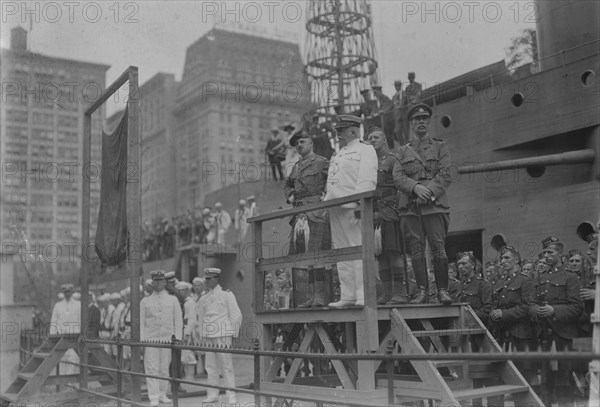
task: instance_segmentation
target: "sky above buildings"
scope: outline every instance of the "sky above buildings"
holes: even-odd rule
[[[139,66],[140,84],[159,72],[174,73],[177,80],[181,78],[186,48],[216,25],[256,35],[295,41],[304,47],[306,18],[311,1],[161,1],[43,1],[27,2],[2,0],[1,5],[2,18],[0,36],[2,47],[9,47],[10,28],[20,25],[29,31],[28,46],[31,51],[49,55],[111,65],[107,75],[107,83],[113,82],[129,65]],[[395,79],[405,80],[409,71],[417,72],[417,80],[428,87],[466,72],[503,59],[511,38],[517,36],[522,29],[535,26],[534,2],[514,0],[490,1],[412,1],[372,0],[375,45],[384,92],[391,96]],[[118,102],[111,101],[108,107],[109,114],[122,107]]]

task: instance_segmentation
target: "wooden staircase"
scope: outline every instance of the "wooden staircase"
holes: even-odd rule
[[[81,394],[76,391],[61,391],[62,386],[79,383],[80,374],[60,375],[52,375],[56,370],[62,358],[69,349],[74,349],[79,356],[78,342],[79,334],[70,334],[66,335],[49,335],[39,347],[32,353],[31,357],[22,368],[16,379],[0,397],[0,405],[5,406],[18,403],[24,405],[41,401],[45,403],[60,402],[81,398]],[[116,365],[112,358],[106,353],[101,345],[95,344],[88,344],[89,363],[116,369]],[[92,368],[88,379],[89,383],[97,382],[104,386],[116,382],[117,378],[116,373],[95,371]],[[47,386],[56,386],[54,389]]]
[[[487,399],[487,405],[504,405],[504,396],[510,395],[515,405],[543,406],[542,401],[531,388],[512,361],[500,360],[462,360],[461,353],[502,353],[502,349],[467,303],[447,306],[430,304],[378,308],[377,315],[380,325],[380,344],[377,353],[382,354],[389,352],[408,355],[421,355],[456,352],[456,358],[451,360],[411,359],[395,363],[392,375],[388,375],[387,366],[381,361],[370,362],[330,360],[331,369],[323,374],[316,371],[311,375],[301,377],[301,362],[310,360],[310,354],[300,358],[290,358],[289,370],[285,378],[278,378],[277,374],[282,366],[284,358],[274,357],[264,365],[265,371],[260,387],[274,398],[274,406],[281,407],[292,404],[297,400],[318,401],[340,404],[367,406],[398,405],[429,399],[437,406],[461,406],[482,405],[482,399]],[[322,321],[309,323],[305,320],[306,328],[297,352],[306,353],[317,343],[324,354],[337,354]],[[375,389],[364,389],[359,376],[364,373],[366,363],[371,363],[375,378]],[[290,336],[298,337],[298,329],[293,329]],[[330,312],[333,317],[339,311],[335,310]],[[387,387],[393,382],[393,392]],[[349,345],[350,352],[357,351]],[[361,334],[358,326],[357,337]]]
[[[502,349],[470,307],[460,303],[458,316],[439,318],[405,318],[402,314],[402,308],[395,308],[390,310],[391,329],[382,342],[382,346],[390,340],[395,341],[395,353],[420,355],[440,353],[457,352],[456,360],[410,360],[412,371],[407,374],[394,374],[394,388],[395,402],[399,403],[427,399],[436,401],[440,405],[466,405],[481,404],[482,399],[488,399],[488,405],[503,405],[502,397],[510,394],[515,405],[543,406],[542,401],[531,388],[512,361],[500,360],[478,361],[472,360],[461,360],[460,352],[502,353]],[[386,381],[383,377],[378,377],[378,384],[385,385]]]

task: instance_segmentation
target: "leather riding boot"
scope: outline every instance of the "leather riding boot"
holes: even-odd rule
[[[403,270],[397,267],[391,268],[391,283],[392,287],[391,294],[391,298],[388,302],[388,304],[405,304],[409,301],[405,295],[405,291]]]
[[[409,303],[412,304],[422,304],[426,303],[427,298],[426,291],[425,287],[419,287],[418,292],[414,299]]]
[[[453,303],[454,301],[450,295],[449,295],[447,290],[445,289],[439,289],[438,292],[438,299],[441,304],[448,305]]]
[[[311,306],[314,307],[319,307],[324,306],[327,304],[325,296],[325,277],[323,269],[315,269],[314,272],[315,278],[314,289],[314,293],[313,300]]]
[[[443,290],[447,290],[449,281],[448,272],[448,258],[434,258],[433,264],[434,268],[435,277],[438,291]]]
[[[314,283],[309,283],[309,287],[310,297],[303,303],[299,305],[299,308],[307,308],[312,307],[315,296],[315,292],[316,284]]]
[[[377,304],[381,305],[386,303],[390,300],[391,296],[390,290],[391,282],[391,273],[390,269],[381,269],[379,272],[381,280],[377,279]]]

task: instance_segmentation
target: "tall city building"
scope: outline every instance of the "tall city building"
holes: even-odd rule
[[[82,189],[83,113],[87,106],[97,98],[105,87],[107,65],[54,57],[29,51],[27,45],[27,31],[19,26],[11,30],[11,48],[1,50],[1,65],[2,97],[0,126],[2,175],[0,212],[2,241],[5,246],[26,238],[32,246],[37,246],[42,256],[56,265],[56,271],[70,270],[77,266],[80,258],[81,220],[82,215],[81,198]],[[102,107],[92,118],[92,165],[86,170],[91,176],[91,235],[93,240],[99,206],[100,188],[101,126],[105,119],[105,111]]]
[[[310,88],[303,67],[298,44],[219,29],[214,29],[188,47],[182,78],[174,108],[177,188],[177,213],[183,213],[190,209],[198,210],[203,201],[203,196],[207,193],[238,182],[262,181],[271,176],[269,169],[265,164],[265,147],[272,129],[295,121],[295,127],[299,128],[303,116],[309,108]]]

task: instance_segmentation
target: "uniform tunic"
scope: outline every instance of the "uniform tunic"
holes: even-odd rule
[[[375,221],[376,225],[381,226],[382,251],[391,250],[403,252],[400,227],[400,218],[396,210],[397,200],[397,190],[393,178],[393,172],[394,166],[397,161],[397,157],[394,152],[390,151],[387,154],[378,160],[377,183],[376,190],[382,192],[382,198],[374,201]]]
[[[451,184],[450,171],[450,156],[448,148],[443,141],[434,139],[427,135],[421,139],[416,137],[408,144],[399,148],[397,153],[399,162],[395,165],[393,175],[396,186],[402,192],[399,197],[398,207],[401,215],[401,225],[408,249],[413,258],[415,273],[419,286],[424,287],[426,278],[426,267],[423,255],[425,242],[421,242],[421,227],[429,243],[433,254],[435,276],[438,283],[438,289],[448,289],[448,261],[445,249],[445,241],[449,225],[449,214],[450,208],[446,190]],[[418,183],[426,187],[432,192],[432,200],[425,203],[418,202],[417,197],[413,190]],[[422,216],[418,217],[419,211]]]
[[[374,148],[370,145],[361,143],[358,139],[353,139],[346,145],[332,158],[328,173],[325,201],[376,189],[378,160]],[[360,246],[362,242],[360,223],[353,223],[355,204],[350,203],[342,206],[328,209],[330,220],[333,246],[337,248]],[[362,260],[339,262],[337,266],[340,280],[341,300],[347,301],[364,300]]]
[[[329,161],[323,157],[316,155],[313,151],[305,157],[300,159],[293,167],[289,176],[286,180],[283,187],[285,197],[288,203],[293,196],[293,207],[303,206],[308,204],[320,202],[326,189],[327,176],[329,168]],[[290,254],[308,251],[308,252],[321,250],[330,248],[330,232],[328,226],[328,219],[324,210],[312,211],[305,214],[308,220],[309,234],[308,247],[304,248],[298,246],[294,236],[292,235],[294,243],[290,244]],[[294,217],[290,223],[294,227],[296,221],[299,217]]]
[[[228,347],[232,345],[232,337],[238,336],[242,320],[242,315],[233,293],[228,290],[223,290],[219,284],[216,287],[208,291],[200,298],[197,309],[198,314],[197,319],[202,342],[219,347]],[[231,354],[227,353],[206,352],[206,367],[208,378],[208,383],[217,386],[219,381],[219,371],[222,371],[225,386],[235,387],[235,379]],[[219,389],[208,388],[207,393],[209,399],[218,398]],[[233,391],[227,391],[229,398],[233,397]]]
[[[141,326],[140,339],[146,341],[171,341],[171,336],[175,335],[176,339],[181,339],[183,328],[183,321],[181,308],[177,298],[170,294],[165,290],[154,292],[149,296],[142,298],[140,305],[140,320]],[[171,357],[171,350],[164,348],[145,347],[144,364],[146,374],[169,377],[169,365]],[[168,382],[163,380],[146,378],[149,399],[154,402],[166,394]]]
[[[76,300],[71,297],[69,300],[63,299],[54,305],[49,333],[52,335],[76,334],[80,332],[81,326],[81,306],[80,301]],[[61,363],[59,368],[61,374],[66,375],[79,373],[79,367],[70,364]],[[68,349],[63,356],[61,360],[65,362],[79,363],[79,358],[76,352],[72,349]]]
[[[578,320],[583,311],[583,305],[579,293],[581,285],[576,275],[567,271],[562,265],[535,276],[534,280],[536,296],[530,310],[531,319],[536,323],[538,342],[543,352],[564,351],[571,350],[573,338],[577,337],[578,329]],[[549,361],[542,361],[541,365],[542,377],[542,390],[541,398],[548,405],[556,402],[558,396],[572,397],[572,390],[570,386],[570,370],[578,364],[567,361],[560,361],[556,363]],[[551,305],[554,309],[554,313],[551,317],[543,318],[537,316],[537,310],[539,306],[546,304]]]
[[[492,307],[491,292],[491,284],[479,277],[472,277],[460,282],[460,289],[456,295],[456,300],[460,302],[467,302],[475,312],[482,322],[487,323],[490,311]]]

